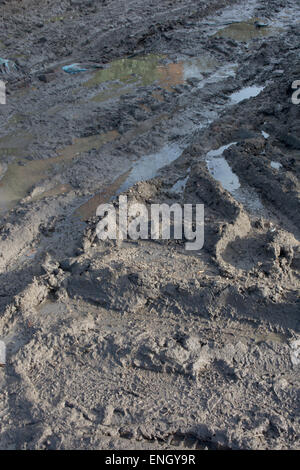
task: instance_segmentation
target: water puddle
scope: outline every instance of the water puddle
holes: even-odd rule
[[[243,205],[251,212],[256,214],[264,212],[264,208],[258,196],[255,191],[251,189],[242,188],[238,176],[234,173],[223,155],[224,151],[232,146],[237,144],[237,142],[233,142],[223,146],[216,150],[213,150],[207,153],[206,158],[206,162],[208,170],[212,177],[221,184],[224,189],[231,193],[234,198]]]
[[[215,71],[222,65],[218,63],[215,58],[207,54],[203,54],[202,56],[193,58],[185,59],[182,61],[183,67],[183,78],[184,82],[190,78],[194,78],[203,79],[202,73],[206,75]]]
[[[122,184],[126,181],[130,173],[130,169],[129,171],[125,173],[120,176],[110,185],[106,187],[100,192],[83,204],[75,210],[74,214],[80,217],[84,221],[92,217],[96,214],[97,207],[102,204],[109,202],[117,192]]]
[[[263,90],[265,86],[259,86],[253,85],[255,86],[246,87],[234,93],[230,96],[231,102],[233,104],[237,104],[244,100],[250,99],[250,98],[258,96]]]
[[[219,148],[218,149],[209,151],[206,156],[208,157],[206,158],[213,158],[222,156],[225,150],[229,149],[231,146],[236,145],[237,145],[237,142],[233,142],[226,145],[222,146]]]
[[[74,143],[58,151],[58,156],[42,160],[29,161],[25,159],[19,159],[8,165],[0,181],[0,214],[15,207],[16,204],[27,195],[30,189],[40,181],[46,178],[49,174],[50,170],[57,166],[62,166],[66,164],[70,164],[74,158],[82,153],[94,148],[98,149],[103,145],[117,138],[119,134],[114,130],[104,134],[88,137],[74,139]],[[51,191],[49,195],[55,195],[61,189],[57,188]]]
[[[198,88],[203,88],[205,85],[217,83],[230,77],[235,77],[238,65],[235,63],[230,63],[223,66],[222,66],[216,70],[216,71],[199,83]]]
[[[136,82],[138,81],[143,85],[148,85],[159,79],[159,72],[160,63],[164,56],[156,55],[149,55],[142,58],[125,58],[116,60],[110,63],[107,68],[99,70],[93,73],[93,77],[83,84],[87,87],[94,87],[104,83],[118,81],[124,84],[130,83],[132,81]]]
[[[137,182],[150,180],[156,176],[158,171],[165,166],[170,164],[180,156],[182,152],[182,147],[177,144],[166,144],[161,150],[156,153],[150,155],[146,155],[140,158],[136,163],[132,169],[128,177],[125,181],[120,187],[117,194],[127,191],[130,187],[134,186]]]
[[[269,342],[271,342],[279,344],[285,344],[287,343],[287,339],[283,334],[279,334],[271,332],[270,333],[260,334],[255,335],[253,339],[254,339],[256,343]]]
[[[233,142],[223,146],[216,150],[213,150],[207,153],[206,158],[207,167],[210,173],[215,179],[221,183],[222,187],[232,193],[234,191],[239,188],[240,188],[240,184],[238,176],[234,174],[229,165],[224,157],[222,157],[224,151],[232,146],[237,144],[237,142]]]
[[[229,38],[239,42],[247,42],[257,38],[262,38],[267,37],[275,33],[278,29],[271,26],[265,25],[263,21],[258,18],[252,18],[247,21],[236,22],[229,25],[215,33],[214,37]]]
[[[234,174],[229,165],[224,157],[219,157],[207,162],[207,166],[210,173],[216,180],[220,182],[223,188],[232,193],[239,188],[240,188],[240,184],[239,179],[236,174]]]
[[[20,200],[24,198],[32,186],[47,176],[47,172],[55,162],[52,159],[44,160],[32,161],[25,163],[25,160],[22,166],[22,162],[9,164],[4,176],[0,182],[0,214],[14,207]]]
[[[159,55],[149,55],[137,58],[125,58],[114,61],[105,68],[93,73],[93,77],[83,84],[89,88],[101,85],[106,85],[106,88],[92,98],[92,101],[101,102],[121,96],[124,92],[124,87],[141,86],[145,86],[150,85],[156,82],[163,89],[170,91],[177,85],[184,84],[188,78],[194,78],[203,79],[203,74],[207,74],[211,73],[217,69],[219,65],[215,59],[210,55],[206,53],[199,57],[195,58],[184,58],[180,59],[175,63],[162,64],[162,60],[166,57]]]
[[[282,168],[282,164],[278,162],[272,161],[270,164],[272,168],[278,170]]]
[[[35,326],[42,324],[50,329],[55,318],[55,323],[60,322],[65,320],[67,314],[73,313],[73,310],[71,306],[67,306],[60,302],[52,300],[53,299],[48,298],[38,305],[33,308],[32,313],[32,324]],[[75,321],[75,314],[74,319]]]
[[[263,136],[266,140],[269,139],[270,135],[264,131],[261,131],[261,132]]]
[[[145,62],[145,58],[135,59],[123,59],[112,63],[109,69],[96,71],[92,79],[86,82],[86,86],[93,86],[106,80],[123,78],[126,82],[135,69],[136,80],[140,79],[142,83],[152,83],[154,78],[158,80],[161,87],[167,89],[176,84],[182,84],[189,78],[197,78],[201,81],[198,86],[201,87],[210,82],[215,82],[235,75],[236,64],[231,63],[221,67],[209,54],[196,58],[185,58],[174,64],[160,65],[161,56],[150,56],[151,68],[155,67],[155,71],[151,70],[152,78],[149,82],[149,77],[143,78],[148,73],[149,63]],[[184,122],[180,129],[180,142],[175,144],[167,144],[158,151],[152,154],[144,155],[137,161],[121,183],[117,179],[117,189],[115,184],[96,195],[75,212],[82,218],[88,218],[95,214],[98,205],[108,201],[111,197],[126,191],[140,181],[146,181],[155,177],[160,169],[170,164],[179,157],[191,138],[191,134],[209,123],[212,119],[206,118],[205,124],[201,122],[196,124],[192,122]],[[124,89],[120,84],[112,83],[110,89],[111,95],[104,91],[92,98],[97,101],[103,100],[109,96],[122,94]],[[171,190],[175,192],[183,192],[187,178],[182,181],[178,181]],[[160,92],[154,91],[152,95],[154,99],[161,101],[165,100]],[[142,132],[148,130],[143,127]],[[137,135],[135,130],[133,136]]]

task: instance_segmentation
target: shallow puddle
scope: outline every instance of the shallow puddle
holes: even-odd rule
[[[270,332],[257,332],[252,330],[247,332],[247,336],[244,336],[244,331],[239,328],[230,330],[229,330],[224,334],[233,337],[239,336],[240,338],[244,338],[246,345],[249,341],[259,344],[265,342],[272,342],[278,344],[288,344],[288,338],[282,334],[278,333]]]
[[[258,196],[255,191],[251,189],[242,188],[238,176],[234,173],[223,155],[224,151],[232,146],[237,144],[237,142],[233,142],[223,146],[216,150],[213,150],[207,153],[206,158],[206,162],[208,170],[212,177],[221,184],[224,189],[231,193],[234,198],[248,209],[252,213],[264,213],[264,208]]]
[[[126,84],[131,81],[141,81],[141,84],[146,85],[150,84],[159,78],[158,70],[160,63],[164,56],[154,55],[149,55],[142,58],[125,58],[116,60],[110,63],[108,67],[104,69],[101,69],[93,73],[93,77],[83,84],[86,86],[93,87],[108,82],[119,81]]]
[[[202,73],[207,74],[217,70],[218,64],[214,58],[208,54],[204,54],[196,58],[184,58],[175,63],[162,64],[161,62],[166,57],[158,55],[150,55],[137,58],[126,58],[114,61],[106,68],[97,71],[93,73],[93,77],[83,84],[87,87],[93,87],[103,84],[109,84],[108,88],[102,91],[92,98],[93,101],[100,102],[121,96],[124,92],[124,88],[131,85],[140,86],[152,85],[155,81],[162,88],[171,91],[177,85],[184,84],[188,78],[194,78],[203,79]]]
[[[183,63],[183,77],[185,82],[189,78],[203,78],[202,75],[204,73],[209,73],[215,71],[219,65],[215,58],[208,55],[202,55],[202,56],[184,60]]]
[[[269,139],[270,135],[264,131],[261,131],[261,132],[263,136],[266,140]]]
[[[236,145],[237,145],[237,142],[232,142],[217,149],[209,151],[206,156],[208,157],[206,158],[213,158],[222,156],[225,150],[229,149],[231,146]]]
[[[264,88],[263,86],[259,86],[253,85],[255,86],[246,87],[242,89],[237,92],[233,93],[230,97],[232,104],[237,104],[244,100],[250,99],[250,98],[258,96],[263,90]]]
[[[129,171],[122,175],[117,178],[111,185],[105,187],[102,191],[98,193],[75,210],[74,214],[78,216],[83,220],[87,220],[91,217],[95,216],[97,208],[100,204],[104,204],[110,201],[113,196],[117,193],[121,185],[125,182],[131,172]]]
[[[45,328],[46,325],[49,329],[53,323],[54,318],[56,322],[62,322],[66,319],[66,314],[73,312],[72,308],[61,303],[48,298],[43,302],[35,307],[32,311],[31,318],[31,322],[34,327],[42,323]]]
[[[214,84],[219,82],[225,80],[230,77],[235,77],[238,66],[236,63],[230,63],[224,65],[220,67],[214,72],[209,76],[203,80],[198,84],[198,88],[202,88],[208,84]]]
[[[271,165],[272,168],[278,170],[282,168],[282,164],[279,162],[272,161],[270,165]]]
[[[269,342],[273,342],[279,344],[285,344],[287,343],[287,339],[283,334],[279,334],[271,332],[270,333],[260,334],[255,335],[253,339],[254,339],[256,343]]]
[[[26,163],[20,162],[22,165],[15,163],[9,165],[5,174],[0,183],[0,213],[4,212],[14,207],[20,200],[24,198],[32,186],[42,179],[46,177],[48,171],[55,162],[56,159],[48,159],[44,160],[32,161]]]
[[[250,19],[252,20],[242,22],[238,22],[231,24],[220,30],[213,36],[216,37],[229,38],[236,41],[243,42],[247,42],[257,38],[267,37],[273,34],[278,30],[272,27],[258,27],[254,24],[257,20],[259,24],[263,24],[257,19]]]
[[[117,138],[119,134],[115,130],[110,132],[89,137],[74,139],[74,144],[68,146],[58,151],[58,156],[42,160],[29,161],[25,159],[19,159],[8,165],[5,172],[0,180],[0,214],[14,207],[22,199],[27,195],[30,189],[40,181],[46,178],[49,174],[50,170],[57,166],[62,166],[66,164],[70,164],[75,157],[94,148],[98,149],[103,145]],[[49,195],[61,194],[60,189],[56,187]]]
[[[223,188],[232,193],[239,188],[240,188],[240,184],[238,176],[234,174],[229,165],[224,157],[220,157],[212,160],[207,163],[208,168],[210,173],[215,179],[221,183]]]
[[[219,149],[208,152],[207,156],[207,167],[210,173],[215,179],[221,183],[222,187],[230,192],[232,192],[241,187],[238,176],[234,174],[229,165],[224,157],[222,157],[224,151],[232,146],[237,144],[237,142],[234,142],[227,145],[220,147]]]
[[[158,170],[169,164],[175,160],[181,155],[182,151],[182,147],[176,144],[166,144],[159,152],[149,155],[145,155],[137,161],[125,182],[121,186],[116,194],[119,194],[126,191],[140,181],[146,181],[153,178],[157,175]]]

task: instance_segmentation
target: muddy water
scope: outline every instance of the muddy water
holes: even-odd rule
[[[120,96],[125,91],[122,85],[131,83],[146,85],[156,81],[161,88],[171,91],[175,85],[184,84],[188,78],[199,78],[199,89],[207,83],[219,81],[235,75],[236,64],[221,65],[207,53],[194,58],[179,58],[177,63],[161,64],[162,56],[155,56],[151,55],[136,59],[123,59],[112,63],[107,69],[94,72],[94,77],[84,84],[89,87],[104,83],[105,81],[118,80],[118,83],[109,83],[108,88],[92,98],[95,101],[102,101]],[[201,122],[198,126],[190,124],[185,127],[181,141],[177,144],[166,144],[159,151],[149,155],[143,155],[136,163],[126,178],[118,188],[115,195],[127,190],[139,181],[145,181],[155,177],[160,169],[176,160],[181,154],[185,146],[189,144],[189,139],[194,131],[204,126]],[[90,214],[89,205],[84,205],[80,210],[82,218]],[[159,92],[153,91],[153,98],[159,101],[163,101],[163,97]],[[103,201],[101,193],[92,199],[90,203],[94,206],[94,201]]]
[[[119,134],[115,131],[111,131],[107,133],[83,138],[75,138],[73,144],[66,147],[58,151],[58,156],[42,160],[29,161],[24,158],[20,158],[8,165],[5,172],[0,179],[0,214],[14,207],[22,199],[27,195],[29,190],[40,181],[49,176],[56,166],[61,167],[72,162],[75,157],[94,148],[98,149],[104,144],[117,138]],[[49,195],[53,195],[62,194],[66,191],[63,184],[63,188],[58,185],[50,191]],[[21,148],[17,149],[21,152]],[[1,168],[4,166],[1,163]],[[16,139],[16,143],[19,141]]]
[[[215,34],[215,37],[219,37],[228,38],[238,41],[243,42],[247,42],[257,38],[267,37],[275,33],[275,28],[269,27],[256,27],[255,22],[260,20],[255,18],[248,21],[236,23],[231,24],[222,29]]]
[[[208,54],[195,58],[187,58],[179,59],[177,64],[173,63],[165,65],[160,65],[161,58],[151,56],[140,59],[124,59],[121,61],[117,61],[118,67],[111,65],[112,71],[108,76],[106,71],[101,70],[94,73],[94,78],[85,84],[90,87],[96,83],[95,79],[101,82],[107,78],[119,79],[120,81],[126,77],[126,81],[134,69],[140,73],[140,77],[141,83],[146,83],[146,79],[143,74],[148,72],[148,59],[152,65],[156,67],[156,70],[151,72],[151,82],[155,77],[161,87],[170,91],[174,85],[185,83],[188,78],[197,78],[200,80],[198,88],[202,88],[206,83],[214,83],[235,75],[236,65],[231,63],[223,65],[219,64]],[[87,218],[91,216],[91,209],[96,210],[97,206],[96,202],[100,203],[107,202],[107,192],[115,196],[126,191],[135,184],[140,181],[146,181],[157,176],[159,170],[165,166],[170,164],[179,157],[184,149],[189,143],[193,132],[202,128],[204,124],[201,121],[197,126],[188,121],[181,129],[182,135],[179,142],[175,144],[166,144],[158,151],[152,154],[144,155],[137,161],[125,179],[118,187],[114,194],[112,188],[104,191],[104,199],[102,192],[98,194],[87,203],[82,206],[77,212],[82,218]],[[116,97],[120,95],[124,92],[122,86],[114,83],[109,83],[109,89],[97,95],[93,99],[97,101],[101,101],[113,96]],[[152,95],[155,100],[163,101],[163,96],[155,90]],[[179,182],[174,188],[174,192],[179,192],[185,186]],[[210,119],[206,119],[206,125],[210,123]],[[139,79],[138,73],[136,73],[134,78]],[[139,65],[137,68],[137,61]],[[134,67],[131,66],[133,62]]]
[[[25,196],[30,188],[39,180],[46,176],[47,172],[51,165],[47,160],[43,161],[37,161],[29,162],[24,166],[20,164],[22,162],[10,164],[4,176],[0,182],[0,213],[12,208]]]
[[[182,84],[190,77],[196,77],[203,78],[202,73],[210,73],[217,69],[218,64],[214,58],[208,54],[203,54],[203,56],[196,58],[184,58],[180,59],[176,62],[164,64],[161,63],[167,57],[159,55],[149,55],[138,58],[126,58],[114,61],[105,69],[94,72],[93,77],[83,84],[89,88],[101,85],[106,84],[106,89],[94,96],[91,100],[99,102],[118,97],[124,93],[124,86],[145,86],[150,85],[156,82],[162,88],[171,91],[174,86]]]
[[[204,77],[214,75],[222,67],[207,53],[199,57],[193,58],[182,57],[175,63],[162,64],[166,57],[159,55],[149,55],[137,58],[126,58],[114,61],[105,69],[95,71],[92,76],[84,85],[88,87],[107,87],[91,99],[95,101],[101,101],[120,96],[124,93],[124,88],[129,86],[136,87],[157,82],[162,88],[172,91],[174,86],[185,83],[188,78],[196,77],[205,83]],[[11,156],[15,159],[7,168],[1,167],[0,198],[0,213],[12,208],[26,196],[31,188],[51,174],[55,167],[66,164],[77,156],[94,148],[98,149],[105,143],[118,137],[116,130],[106,134],[74,139],[73,143],[58,151],[58,156],[44,160],[28,162],[24,157],[24,151],[34,139],[32,135],[10,135],[0,139],[0,154],[6,157]],[[110,189],[104,189],[105,199],[108,192],[112,198],[111,191],[124,191],[137,182],[146,180],[154,177],[159,169],[175,160],[180,154],[183,147],[166,145],[156,154],[142,156],[125,178],[119,176],[117,185],[113,184]],[[32,194],[32,201],[43,197],[59,195],[71,190],[70,186],[60,185],[40,192],[38,187]],[[77,211],[81,217],[89,217],[96,201],[103,201],[103,191]],[[218,77],[214,77],[215,81],[226,77],[226,71]],[[154,98],[161,101],[163,97],[157,94]],[[19,121],[22,116],[15,115],[15,119]],[[53,110],[55,113],[60,105],[56,105]],[[191,129],[186,130],[190,133]]]
[[[271,165],[272,168],[276,170],[280,170],[282,168],[282,164],[279,162],[272,161],[270,165]]]
[[[261,131],[261,132],[263,136],[266,140],[269,139],[270,135],[264,131]]]
[[[165,57],[157,55],[148,55],[147,57],[139,59],[140,58],[125,58],[113,61],[107,68],[96,71],[93,75],[85,84],[86,87],[94,87],[107,82],[119,81],[126,84],[131,81],[139,81],[144,85],[150,85],[159,78],[158,70],[161,60]]]
[[[232,146],[237,144],[237,142],[233,142],[229,144],[221,147],[219,149],[208,152],[207,156],[207,167],[210,173],[215,179],[221,183],[222,187],[232,193],[240,187],[239,179],[236,174],[233,173],[225,158],[222,156],[225,150]]]
[[[180,56],[177,61],[167,63],[167,57],[159,54],[150,54],[145,56],[115,60],[105,68],[93,72],[84,84],[88,88],[98,88],[98,93],[90,99],[99,102],[119,97],[130,87],[146,86],[156,83],[162,88],[171,91],[177,85],[183,84],[190,78],[195,77],[200,80],[198,87],[202,87],[207,83],[216,82],[235,74],[236,64],[218,64],[214,58],[207,53],[199,57],[189,58]],[[0,165],[0,212],[11,208],[27,194],[30,188],[47,176],[55,165],[70,161],[78,155],[93,148],[98,149],[105,143],[118,137],[117,131],[105,136],[93,136],[74,140],[72,144],[59,151],[57,158],[31,162],[17,158],[24,156],[24,151],[34,137],[30,135],[8,136],[0,139],[0,156],[10,156],[17,157],[16,161],[6,167]],[[125,179],[121,176],[116,180],[120,182],[116,192],[125,191],[137,182],[146,180],[156,176],[159,169],[177,159],[183,149],[182,145],[172,146],[166,144],[161,150],[150,155],[142,156]],[[249,2],[249,8],[244,11],[242,16],[250,18],[240,22],[233,18],[234,23],[226,25],[220,23],[216,25],[219,30],[214,34],[223,37],[230,37],[239,41],[247,41],[259,37],[263,37],[273,33],[275,28],[269,27],[256,28],[255,22],[259,19],[250,17],[253,2]],[[238,188],[238,178],[232,174],[231,170],[225,159],[221,157],[211,163],[211,171],[219,178],[226,189],[234,191]],[[234,104],[259,94],[263,88],[254,86],[243,89],[231,96],[231,103]],[[65,185],[58,185],[49,190],[32,197],[37,198],[66,193]],[[93,205],[92,201],[83,209],[90,215],[90,209]],[[154,91],[156,100],[162,101],[163,97]],[[22,115],[15,114],[16,122],[22,119]],[[102,200],[102,196],[96,195],[95,200]],[[219,21],[226,20],[226,11],[224,17]],[[186,139],[186,145],[189,133],[187,130]],[[115,183],[111,186],[116,189]],[[53,111],[57,111],[57,105]]]
[[[206,158],[206,162],[208,170],[212,177],[221,184],[222,187],[230,193],[236,200],[242,204],[251,212],[256,214],[259,213],[263,214],[265,210],[256,192],[252,189],[242,187],[238,176],[234,173],[223,155],[224,151],[232,146],[238,144],[235,142],[223,146],[216,150],[213,150],[207,153]]]
[[[211,160],[207,165],[210,172],[213,177],[222,184],[222,187],[232,193],[240,188],[240,184],[238,176],[232,171],[230,167],[225,158],[221,157]]]
[[[231,101],[233,104],[237,104],[246,99],[250,99],[250,98],[258,96],[263,90],[265,88],[262,86],[252,86],[241,89],[237,92],[233,93],[230,97]]]
[[[83,220],[87,220],[88,219],[96,214],[97,207],[102,204],[109,202],[113,196],[117,193],[119,189],[129,176],[130,170],[120,176],[111,184],[103,188],[103,190],[98,193],[93,197],[79,207],[78,206],[77,210],[73,213],[78,216]]]
[[[270,332],[272,333],[259,334],[259,333],[253,337],[256,343],[267,342],[271,342],[279,344],[286,344],[288,341],[286,337],[282,334],[276,333]]]
[[[181,146],[174,144],[168,144],[156,153],[150,155],[146,155],[140,158],[134,165],[132,169],[118,177],[115,181],[78,208],[75,212],[75,215],[79,215],[82,220],[86,220],[94,215],[98,206],[109,201],[116,196],[126,191],[140,181],[145,181],[155,177],[161,168],[169,164],[180,156],[182,151]]]
[[[135,165],[130,173],[128,177],[125,181],[120,187],[117,193],[118,194],[127,190],[135,184],[140,181],[145,181],[155,177],[160,169],[165,166],[171,163],[179,157],[182,153],[182,149],[180,145],[174,144],[167,144],[158,152],[150,155],[146,155],[140,158]]]

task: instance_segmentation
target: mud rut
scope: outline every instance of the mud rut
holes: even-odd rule
[[[153,2],[149,8],[139,2],[51,2],[51,6],[28,1],[0,5],[3,15],[0,43],[0,55],[15,60],[19,70],[6,76],[8,95],[0,117],[0,245],[0,337],[7,345],[7,365],[0,369],[0,448],[129,448],[266,449],[299,448],[299,167],[300,133],[299,107],[291,103],[291,83],[300,78],[299,47],[300,2],[267,1],[243,2]],[[97,205],[125,192],[131,200],[146,203],[205,203],[206,242],[202,252],[187,254],[181,242],[127,241],[120,245],[98,242],[95,233]],[[63,64],[101,64],[98,70],[69,75],[62,71]]]

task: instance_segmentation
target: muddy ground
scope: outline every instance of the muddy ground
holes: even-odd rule
[[[0,108],[0,338],[7,346],[6,362],[0,369],[0,449],[299,449],[299,403],[300,327],[299,280],[300,258],[299,232],[300,106],[292,103],[292,83],[300,78],[300,4],[299,0],[199,1],[82,0],[44,1],[1,1],[0,57],[11,60],[9,68],[1,67],[0,79],[6,81],[7,103]],[[202,251],[187,251],[183,240],[100,241],[96,235],[98,204],[110,201],[117,205],[117,195],[126,194],[130,202],[205,204],[205,242]],[[86,71],[68,74],[61,67],[76,63]]]

